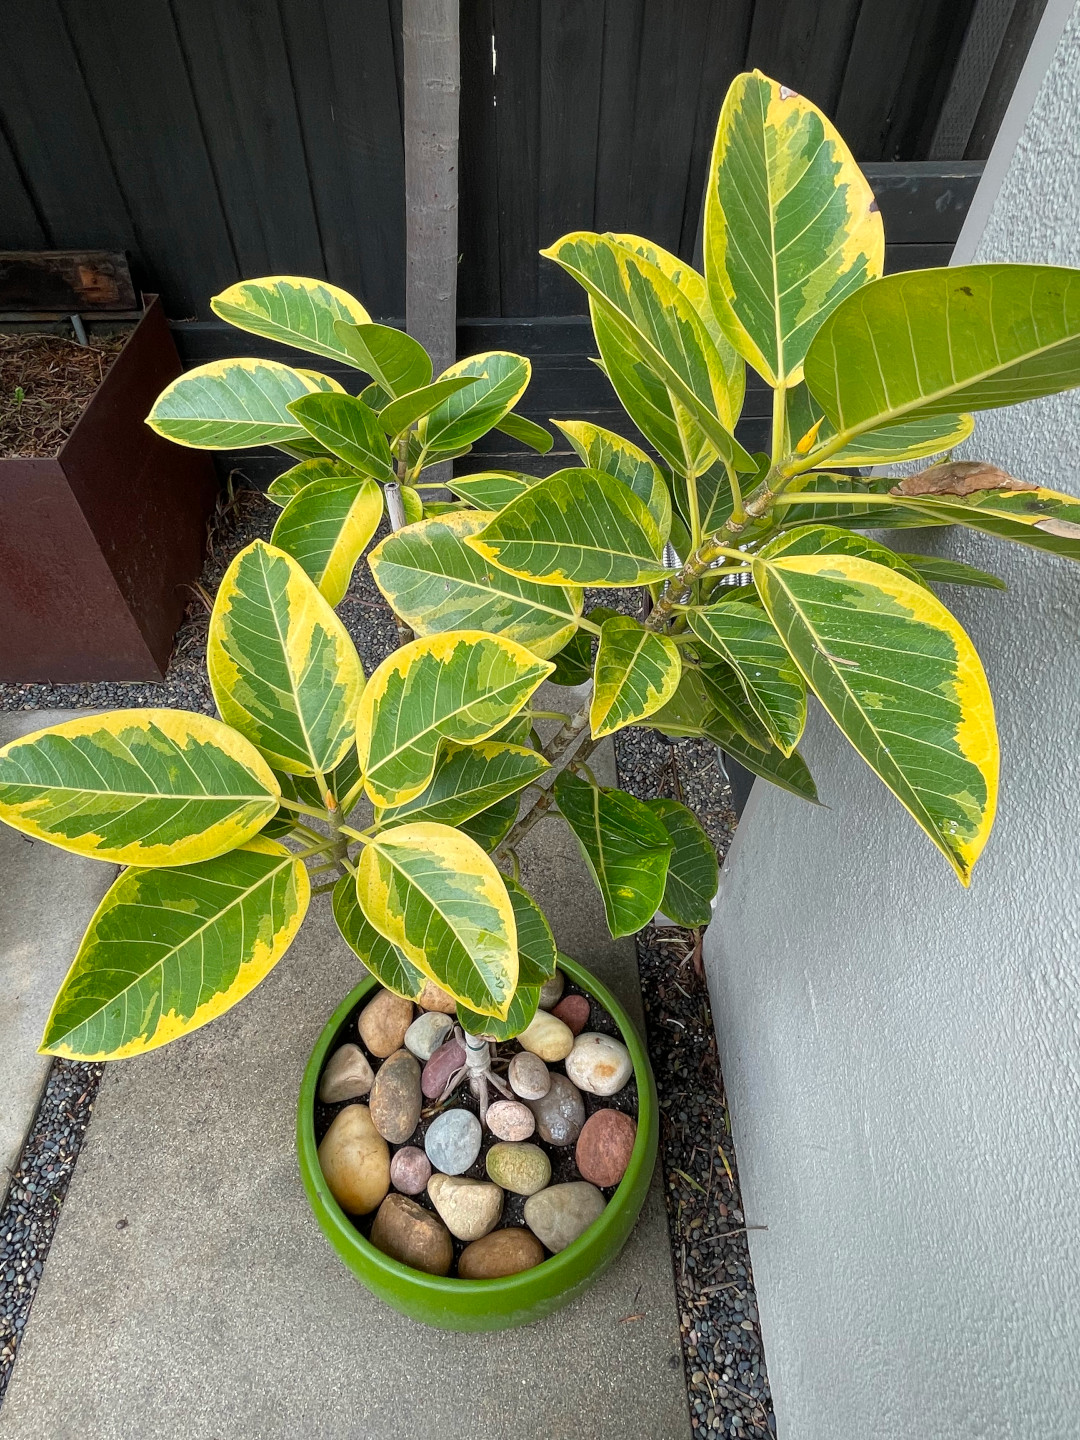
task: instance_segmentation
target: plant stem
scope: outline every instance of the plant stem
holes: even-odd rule
[[[285,797],[280,797],[279,804],[292,811],[328,822],[330,818],[328,811],[324,808],[320,809],[302,802],[294,801]]]
[[[699,547],[702,537],[699,498],[697,486],[697,478],[692,468],[688,468],[685,478],[691,525],[691,549],[695,550]]]
[[[554,799],[552,791],[555,780],[571,758],[584,760],[600,742],[587,735],[582,741],[582,733],[588,726],[590,695],[579,710],[546,745],[542,752],[551,765],[550,775],[552,783],[543,787],[537,786],[537,797],[528,805],[511,830],[494,852],[494,857],[503,857],[518,846],[519,842],[550,809]]]
[[[774,389],[771,443],[771,460],[774,467],[779,464],[785,452],[786,402],[787,385],[781,381]]]

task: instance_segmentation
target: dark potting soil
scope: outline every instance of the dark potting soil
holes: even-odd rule
[[[464,1081],[444,1104],[426,1103],[415,1131],[402,1145],[389,1145],[391,1155],[407,1145],[423,1150],[426,1131],[437,1116],[451,1109],[467,1109],[478,1115],[479,1104]],[[638,1120],[637,1080],[633,1077],[616,1095],[605,1097],[580,1091],[587,1118],[600,1109],[616,1109]],[[552,1166],[551,1185],[582,1180],[574,1159],[575,1145],[556,1146],[546,1143],[535,1132],[529,1139],[546,1153]],[[366,1049],[357,1029],[358,1016],[376,992],[372,992],[350,1012],[327,1056],[327,1063],[340,1044],[357,1043],[376,1072],[383,1061]],[[314,1110],[315,1142],[320,1143],[336,1115],[351,1103],[367,1103],[367,1096],[328,1105],[316,1099]],[[618,1037],[622,1036],[611,1015],[589,996],[590,1016],[584,1029]],[[506,1191],[499,1227],[524,1226],[524,1205],[527,1197]],[[485,1130],[480,1152],[475,1163],[462,1174],[467,1178],[487,1181],[486,1155],[498,1139]],[[523,1048],[514,1040],[497,1046],[496,1073],[504,1079],[506,1063]],[[368,1240],[377,1211],[367,1215],[349,1217],[356,1229]],[[409,1197],[434,1213],[435,1209],[426,1192]],[[567,978],[563,995],[587,993]],[[466,1244],[453,1236],[455,1267]],[[609,1202],[618,1187],[601,1188]],[[549,1071],[565,1074],[562,1064],[549,1064]]]
[[[86,346],[62,336],[30,333],[10,334],[0,334],[0,457],[51,457],[62,447],[128,335],[96,338]]]

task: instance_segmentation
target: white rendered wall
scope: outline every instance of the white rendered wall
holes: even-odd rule
[[[1004,772],[998,824],[967,893],[905,813],[818,711],[803,748],[827,808],[813,808],[758,782],[728,860],[705,951],[747,1213],[751,1250],[780,1440],[1072,1440],[1080,1428],[1080,566],[967,534],[916,540],[906,531],[903,545],[953,555],[1002,575],[1010,591],[943,591],[981,650],[997,702]],[[1080,15],[1050,1],[1048,64],[1014,127],[1012,151],[987,171],[998,195],[967,258],[1080,264]],[[979,419],[975,453],[1033,481],[1080,494],[1080,392]]]

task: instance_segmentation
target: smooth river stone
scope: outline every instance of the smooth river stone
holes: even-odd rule
[[[537,1131],[541,1139],[556,1146],[566,1146],[574,1143],[579,1135],[585,1120],[584,1102],[579,1091],[566,1077],[558,1073],[552,1073],[549,1092],[540,1099],[528,1102],[536,1120]]]
[[[444,1276],[448,1274],[453,1260],[453,1247],[451,1235],[439,1217],[406,1195],[390,1193],[382,1203],[373,1223],[370,1238],[376,1248],[399,1262],[430,1274]]]
[[[322,1102],[330,1104],[361,1097],[369,1092],[373,1082],[374,1073],[366,1057],[357,1045],[348,1042],[333,1053],[324,1070],[319,1084],[318,1097]]]
[[[406,1049],[400,1049],[385,1060],[377,1071],[369,1099],[370,1114],[377,1130],[390,1144],[401,1145],[410,1138],[417,1126],[422,1108],[421,1075],[419,1061]]]
[[[522,1048],[534,1054],[547,1063],[553,1063],[562,1060],[570,1054],[575,1043],[573,1034],[563,1022],[546,1011],[538,1009],[531,1023],[515,1037]]]
[[[417,1002],[422,1010],[427,1011],[441,1012],[452,1016],[456,1014],[456,1002],[453,997],[432,981],[428,980]]]
[[[563,993],[565,985],[565,978],[560,970],[556,969],[555,973],[552,978],[544,982],[541,988],[538,1004],[540,1009],[549,1012],[560,999]]]
[[[547,1094],[551,1081],[550,1073],[542,1060],[527,1050],[523,1050],[512,1057],[508,1069],[508,1079],[511,1087],[518,1096],[527,1101],[538,1099]]]
[[[492,1231],[501,1217],[504,1197],[502,1189],[491,1182],[444,1174],[433,1174],[428,1183],[428,1195],[449,1231],[460,1240],[467,1242],[475,1241]]]
[[[574,994],[565,997],[554,1007],[552,1013],[566,1024],[574,1036],[579,1035],[589,1022],[591,1009],[589,1000],[584,995]]]
[[[424,1138],[425,1151],[434,1169],[448,1176],[459,1176],[474,1164],[479,1154],[482,1141],[482,1126],[476,1115],[466,1109],[451,1109],[437,1116],[430,1124]]]
[[[572,1049],[565,1059],[566,1074],[579,1088],[600,1096],[611,1096],[623,1088],[633,1074],[632,1060],[625,1045],[613,1037],[593,1032],[584,1032],[576,1038]]]
[[[543,1246],[528,1229],[514,1227],[497,1230],[468,1245],[462,1253],[458,1263],[458,1277],[464,1279],[489,1279],[511,1275],[534,1267],[544,1260]]]
[[[439,1099],[451,1077],[465,1064],[465,1048],[455,1040],[449,1040],[438,1049],[425,1064],[422,1074],[422,1089],[424,1096],[430,1099]]]
[[[587,1182],[577,1181],[548,1187],[527,1199],[524,1206],[525,1222],[546,1248],[554,1253],[562,1251],[581,1235],[602,1213],[606,1204],[604,1197],[597,1187]]]
[[[414,1020],[405,1034],[404,1041],[405,1047],[422,1063],[427,1062],[438,1048],[447,1040],[453,1028],[453,1017],[437,1011],[427,1011]]]
[[[487,1112],[486,1121],[489,1129],[501,1141],[526,1141],[535,1131],[535,1118],[526,1104],[517,1101],[499,1100],[490,1105]]]
[[[395,1152],[390,1163],[390,1176],[393,1186],[399,1191],[407,1195],[417,1195],[424,1191],[432,1173],[432,1166],[424,1151],[414,1146],[405,1146]]]
[[[342,1208],[352,1214],[366,1214],[378,1207],[389,1189],[390,1177],[389,1149],[385,1140],[377,1131],[366,1105],[354,1104],[343,1108],[332,1122],[318,1148],[318,1156],[325,1179],[335,1199]]]
[[[489,1178],[504,1189],[523,1196],[531,1196],[549,1184],[552,1173],[551,1163],[545,1152],[534,1143],[497,1143],[488,1151],[485,1162]]]
[[[369,1052],[379,1058],[385,1058],[402,1047],[405,1034],[413,1019],[413,1007],[412,1002],[383,989],[365,1006],[358,1019],[358,1029],[360,1037]]]
[[[621,1180],[629,1163],[636,1139],[637,1127],[633,1118],[619,1111],[605,1109],[594,1112],[586,1121],[577,1142],[575,1157],[578,1169],[583,1179],[605,1188],[617,1185]]]

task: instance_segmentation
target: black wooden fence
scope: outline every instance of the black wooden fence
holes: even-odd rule
[[[173,318],[208,317],[207,297],[242,276],[284,272],[325,276],[354,291],[382,318],[403,314],[404,173],[401,112],[400,0],[0,0],[0,249],[93,248],[130,251],[139,282],[161,292]],[[535,252],[567,229],[581,226],[635,230],[689,257],[696,230],[709,143],[724,88],[737,70],[754,64],[811,96],[835,116],[862,160],[980,158],[1042,0],[462,0],[461,315],[494,317],[579,313],[581,296]]]

